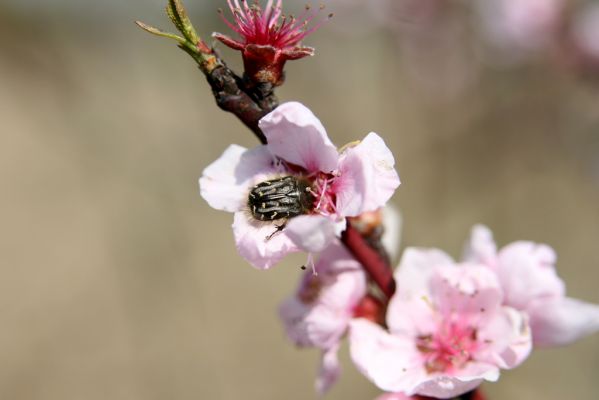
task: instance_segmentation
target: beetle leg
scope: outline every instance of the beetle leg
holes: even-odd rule
[[[275,225],[275,230],[269,235],[265,238],[265,241],[268,241],[278,233],[283,231],[286,225],[286,222],[280,225]]]

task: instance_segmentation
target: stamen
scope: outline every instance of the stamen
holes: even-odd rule
[[[327,180],[324,181],[324,186],[322,190],[321,191],[319,200],[317,204],[316,209],[320,209],[320,208],[322,201],[323,198],[326,192],[327,188],[327,184],[328,184]]]
[[[282,14],[282,0],[268,0],[263,8],[258,0],[226,0],[234,19],[235,26],[227,22],[229,27],[243,37],[245,44],[251,44],[270,45],[280,49],[295,47],[310,33],[314,31],[321,25],[323,20],[308,29],[308,25],[325,6],[319,6],[319,10],[313,11],[311,6],[307,4],[304,11],[300,17]],[[226,22],[223,12],[219,9],[219,13]]]
[[[308,252],[306,265],[312,269],[312,272],[313,276],[317,276],[318,274],[316,271],[312,253],[309,253]]]

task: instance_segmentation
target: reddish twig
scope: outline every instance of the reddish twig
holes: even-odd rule
[[[389,299],[395,291],[396,286],[391,268],[387,261],[372,247],[368,243],[364,237],[355,229],[349,221],[348,221],[346,230],[342,233],[341,240],[354,257],[361,263],[370,277]]]
[[[193,58],[206,77],[218,106],[223,110],[232,113],[252,131],[262,143],[266,144],[266,138],[258,126],[259,120],[278,106],[278,100],[274,93],[275,84],[267,82],[253,82],[249,79],[243,79],[234,73],[225,63],[216,52],[205,43],[197,33],[190,20],[181,0],[169,0],[166,9],[167,14],[181,35],[163,31],[139,21],[135,23],[147,32],[176,41],[178,46]]]

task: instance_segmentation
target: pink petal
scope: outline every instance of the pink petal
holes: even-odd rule
[[[356,261],[346,249],[339,242],[335,242],[328,247],[321,255],[316,264],[316,271],[324,286],[320,293],[318,302],[332,309],[336,309],[338,313],[344,313],[349,317],[353,309],[366,294],[367,290],[366,275],[360,263]],[[306,271],[306,274],[312,274],[312,271]]]
[[[225,211],[234,212],[242,210],[246,207],[249,188],[258,178],[277,172],[272,165],[273,158],[264,145],[248,150],[243,147],[234,144],[229,146],[221,156],[204,170],[199,180],[201,196],[214,208]]]
[[[430,299],[426,294],[422,296],[409,299],[405,299],[395,295],[390,302],[387,311],[386,318],[389,329],[392,334],[403,335],[411,337],[416,337],[424,332],[432,332],[437,329],[435,309]]]
[[[483,33],[489,41],[496,45],[512,51],[519,50],[525,50],[529,51],[540,50],[550,43],[554,30],[558,28],[559,17],[564,6],[564,0],[483,0],[476,2],[482,19],[481,24],[484,29]]]
[[[321,123],[309,109],[300,103],[296,102],[289,102],[281,105],[260,120],[259,125],[267,138],[269,151],[275,155],[286,161],[304,168],[309,172],[331,172],[337,169],[338,157],[337,150],[328,137],[324,128]]]
[[[391,152],[385,144],[382,138],[375,133],[369,133],[357,146],[351,147],[343,153],[339,166],[339,176],[335,181],[333,188],[337,197],[337,210],[340,215],[349,216],[356,216],[367,211],[373,211],[385,205],[400,184],[399,176],[394,168],[395,161]]]
[[[254,267],[260,269],[268,269],[280,261],[286,254],[299,251],[299,250],[286,234],[284,230],[274,234],[270,239],[266,239],[278,229],[273,224],[250,220],[247,212],[241,211],[235,213],[233,225],[233,231],[238,252]]]
[[[564,283],[556,274],[555,268],[556,256],[552,248],[546,245],[523,241],[519,241],[506,246],[499,251],[497,271],[500,282],[505,294],[505,304],[523,310],[536,298],[543,297],[563,296],[565,291]]]
[[[489,228],[483,225],[475,225],[472,229],[469,241],[466,245],[464,251],[463,260],[467,262],[484,264],[490,267],[494,268],[496,264],[497,254],[497,247],[493,239],[493,235]]]
[[[429,280],[436,268],[440,266],[454,266],[455,262],[451,257],[444,252],[440,250],[432,248],[428,249],[424,248],[409,247],[404,250],[400,263],[395,272],[394,275],[398,285],[398,289],[395,296],[398,296],[407,299],[429,295]]]
[[[422,331],[431,331],[433,318],[429,318],[432,312],[432,306],[429,282],[435,270],[439,267],[448,266],[452,269],[455,263],[450,256],[440,250],[434,249],[406,248],[403,253],[400,263],[394,274],[397,285],[397,289],[389,304],[387,314],[387,323],[391,332],[403,332],[407,334],[412,334],[414,329]],[[414,318],[406,318],[406,315],[412,315]]]
[[[335,310],[339,316],[345,315],[349,320],[352,310],[366,294],[366,276],[363,270],[348,272],[336,275],[334,283],[324,288],[322,291],[319,302],[327,307]]]
[[[502,302],[503,294],[496,276],[491,270],[485,267],[476,265],[461,264],[456,268],[438,268],[432,276],[430,284],[431,297],[436,309],[446,316],[455,313],[462,315],[470,314],[477,315],[484,311],[492,312],[496,310]]]
[[[498,380],[500,375],[500,369],[495,365],[483,362],[475,361],[471,361],[458,370],[455,377],[465,382],[470,381],[481,379],[488,381],[494,382]]]
[[[470,379],[472,380],[446,375],[441,375],[428,378],[409,393],[445,399],[453,398],[470,391],[476,388],[483,382],[483,378],[477,379]]]
[[[296,345],[302,347],[315,347],[323,349],[329,348],[337,343],[347,328],[350,317],[347,313],[339,313],[337,309],[318,303],[315,305],[303,303],[299,298],[294,296],[283,302],[279,309],[279,315],[283,323],[288,338]]]
[[[330,388],[335,384],[339,377],[341,372],[341,367],[338,358],[339,343],[336,345],[322,352],[321,361],[318,376],[315,385],[317,393],[322,396],[327,393]]]
[[[479,328],[478,333],[478,341],[487,345],[487,347],[481,350],[477,356],[477,360],[485,361],[496,365],[505,369],[510,369],[516,367],[526,359],[530,353],[532,346],[532,342],[531,331],[525,314],[510,307],[502,307],[488,319],[484,325]]]
[[[540,299],[531,306],[528,310],[530,317],[530,321],[535,345],[542,346],[559,346],[568,344],[589,335],[599,331],[599,305],[586,302],[571,298],[565,297],[566,298]]]
[[[572,37],[576,44],[584,53],[586,55],[594,59],[599,60],[599,4],[595,3],[588,3],[583,7],[581,7],[574,19]]]
[[[307,346],[327,349],[337,343],[345,332],[353,313],[353,309],[366,293],[367,288],[365,274],[360,265],[338,242],[325,249],[315,266],[318,275],[314,275],[311,270],[305,271],[297,293],[282,304],[279,310],[279,314],[284,324],[288,337],[299,346]]]
[[[355,319],[350,324],[350,355],[357,368],[376,385],[383,390],[393,392],[408,392],[419,384],[425,377],[425,372],[420,364],[420,358],[413,341],[408,338],[389,334],[379,326],[365,319]]]
[[[358,271],[363,272],[363,268],[359,262],[355,260],[349,252],[339,241],[335,241],[322,251],[316,265],[316,269],[319,275],[331,276],[334,281],[341,272],[354,272]]]
[[[243,50],[246,46],[242,43],[227,36],[217,32],[214,32],[211,36],[220,41],[227,46],[233,49],[238,50]]]
[[[316,215],[305,215],[290,219],[285,228],[285,233],[296,246],[308,252],[313,252],[317,253],[322,251],[335,239],[336,229],[335,222],[327,217]]]

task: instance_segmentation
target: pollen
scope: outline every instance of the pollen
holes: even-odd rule
[[[472,360],[472,355],[477,349],[479,345],[477,339],[477,330],[469,326],[463,326],[453,322],[442,322],[438,328],[434,333],[419,336],[416,341],[416,346],[419,352],[421,353],[426,371],[430,374],[437,373],[449,373],[456,369],[462,368],[466,363]]]

